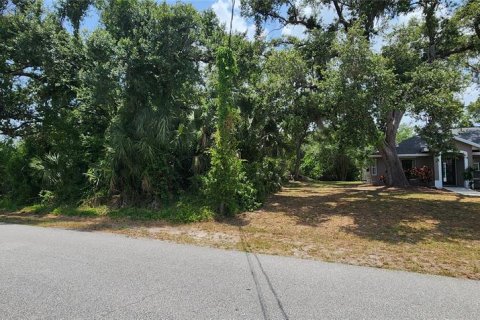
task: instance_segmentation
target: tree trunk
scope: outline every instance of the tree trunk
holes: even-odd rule
[[[348,173],[349,165],[348,159],[346,155],[343,154],[342,155],[340,149],[338,154],[335,160],[336,161],[335,168],[337,179],[340,181],[346,181]]]
[[[294,180],[299,180],[300,170],[301,153],[301,149],[302,143],[300,139],[297,144],[295,154],[294,174],[293,176]]]
[[[386,183],[388,186],[401,187],[407,187],[409,184],[404,171],[400,160],[396,151],[396,136],[400,122],[403,116],[403,111],[392,111],[387,120],[385,132],[385,138],[380,145],[379,150],[385,163],[386,169],[385,175],[386,177]]]
[[[436,37],[438,26],[439,21],[435,14],[439,4],[439,0],[432,0],[430,1],[426,1],[422,2],[423,9],[423,13],[425,17],[425,26],[426,34],[428,38],[428,43],[427,62],[432,63],[436,58]]]
[[[302,156],[302,152],[301,148],[305,139],[307,135],[307,131],[308,127],[307,127],[298,138],[297,143],[295,149],[295,159],[293,176],[294,180],[299,180],[300,174],[300,168]]]
[[[384,161],[386,168],[385,177],[386,175],[386,183],[388,186],[401,187],[407,187],[409,184],[407,180],[400,160],[397,154],[395,144],[393,146],[384,142],[383,145],[380,149],[380,152]]]

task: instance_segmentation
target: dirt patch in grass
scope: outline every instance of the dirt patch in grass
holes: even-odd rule
[[[119,233],[137,237],[146,237],[200,245],[338,262],[475,279],[480,279],[480,198],[467,197],[448,192],[424,188],[398,189],[348,183],[293,183],[269,198],[261,210],[240,214],[234,218],[187,224],[170,224],[163,221],[143,221],[105,216],[66,216],[48,213],[38,214],[26,212],[0,213],[0,221],[66,228],[88,231],[103,231]]]

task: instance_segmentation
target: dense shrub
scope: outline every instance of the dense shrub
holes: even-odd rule
[[[415,167],[409,170],[409,176],[413,178],[417,179],[422,183],[426,185],[428,185],[433,179],[433,171],[430,167],[426,166],[421,166],[423,167]]]
[[[41,188],[40,183],[40,179],[37,178],[29,164],[31,157],[29,154],[28,146],[25,142],[15,143],[11,140],[0,141],[0,197],[4,199],[11,199],[8,201],[21,204],[31,202],[38,198],[38,195]]]
[[[264,201],[266,196],[281,189],[282,183],[287,180],[288,173],[287,164],[282,159],[269,158],[265,158],[260,162],[249,163],[246,167],[247,175],[250,181],[252,182],[255,193],[256,201],[260,203]]]
[[[301,170],[304,175],[310,178],[322,180],[337,181],[349,181],[358,180],[360,173],[360,166],[358,162],[359,155],[358,155],[356,150],[345,150],[337,141],[329,142],[310,139],[304,149],[305,153],[301,166]]]

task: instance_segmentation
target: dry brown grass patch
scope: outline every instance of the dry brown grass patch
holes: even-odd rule
[[[424,188],[392,189],[361,184],[311,183],[292,183],[270,198],[260,210],[241,214],[234,218],[190,224],[173,225],[160,221],[141,222],[107,217],[87,217],[79,218],[48,215],[38,216],[26,213],[0,214],[0,221],[67,228],[89,231],[103,231],[120,233],[132,236],[153,238],[193,244],[330,261],[475,279],[480,279],[480,198],[466,197],[447,192]]]

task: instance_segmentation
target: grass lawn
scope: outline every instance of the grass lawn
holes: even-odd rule
[[[97,230],[120,233],[137,237],[147,237],[208,246],[306,258],[360,265],[403,270],[475,279],[480,279],[480,198],[466,197],[443,191],[423,188],[407,189],[388,189],[355,183],[291,183],[280,192],[270,197],[261,210],[240,214],[236,218],[183,224],[169,223],[154,215],[144,219],[139,211],[111,211],[107,208],[58,208],[53,212],[35,207],[0,213],[0,222],[20,223],[52,227],[68,228],[87,231]]]

